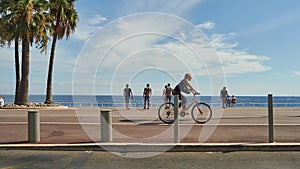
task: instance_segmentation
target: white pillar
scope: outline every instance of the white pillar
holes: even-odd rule
[[[107,109],[103,109],[99,111],[101,112],[100,115],[101,129],[100,133],[101,131],[101,141],[106,142],[111,142],[112,140],[112,123],[111,110]]]
[[[28,113],[28,141],[31,142],[39,142],[40,140],[40,119],[39,112],[36,110],[29,110]]]

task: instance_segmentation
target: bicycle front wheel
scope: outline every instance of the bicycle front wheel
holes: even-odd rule
[[[198,105],[195,105],[192,110],[192,118],[198,123],[203,124],[207,122],[211,119],[212,115],[212,111],[209,105],[205,103],[198,103]]]
[[[174,113],[174,104],[172,103],[165,103],[163,104],[159,107],[158,112],[159,119],[163,122],[168,124],[172,124],[175,121],[174,116],[175,118]]]

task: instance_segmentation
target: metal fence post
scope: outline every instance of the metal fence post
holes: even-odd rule
[[[174,98],[174,121],[175,119],[174,124],[174,143],[179,143],[179,126],[178,113],[179,105],[178,101],[179,95],[175,95]]]
[[[29,110],[28,113],[28,141],[31,142],[39,142],[40,140],[40,119],[39,112],[36,110]]]
[[[269,143],[273,143],[274,141],[274,131],[273,116],[273,101],[272,94],[268,94],[268,116],[269,132]]]
[[[111,110],[107,109],[103,109],[101,110],[100,111],[100,117],[101,129],[100,133],[101,131],[101,141],[106,142],[111,142],[112,140],[112,123]]]

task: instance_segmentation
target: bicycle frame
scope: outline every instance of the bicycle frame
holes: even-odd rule
[[[192,107],[194,105],[196,105],[199,109],[198,104],[199,102],[198,101],[195,94],[194,94],[192,99],[188,101],[185,105],[189,105],[184,109],[186,110],[183,110],[182,106],[183,108],[183,105],[181,105],[180,109],[184,111],[185,111],[186,111]]]

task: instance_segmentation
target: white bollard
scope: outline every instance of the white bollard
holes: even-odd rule
[[[36,110],[29,110],[28,113],[28,141],[31,142],[39,142],[40,140],[40,119],[39,112]]]
[[[103,109],[101,110],[100,111],[100,115],[101,131],[100,129],[101,135],[101,141],[106,142],[111,142],[112,140],[112,123],[111,110],[107,109]]]

